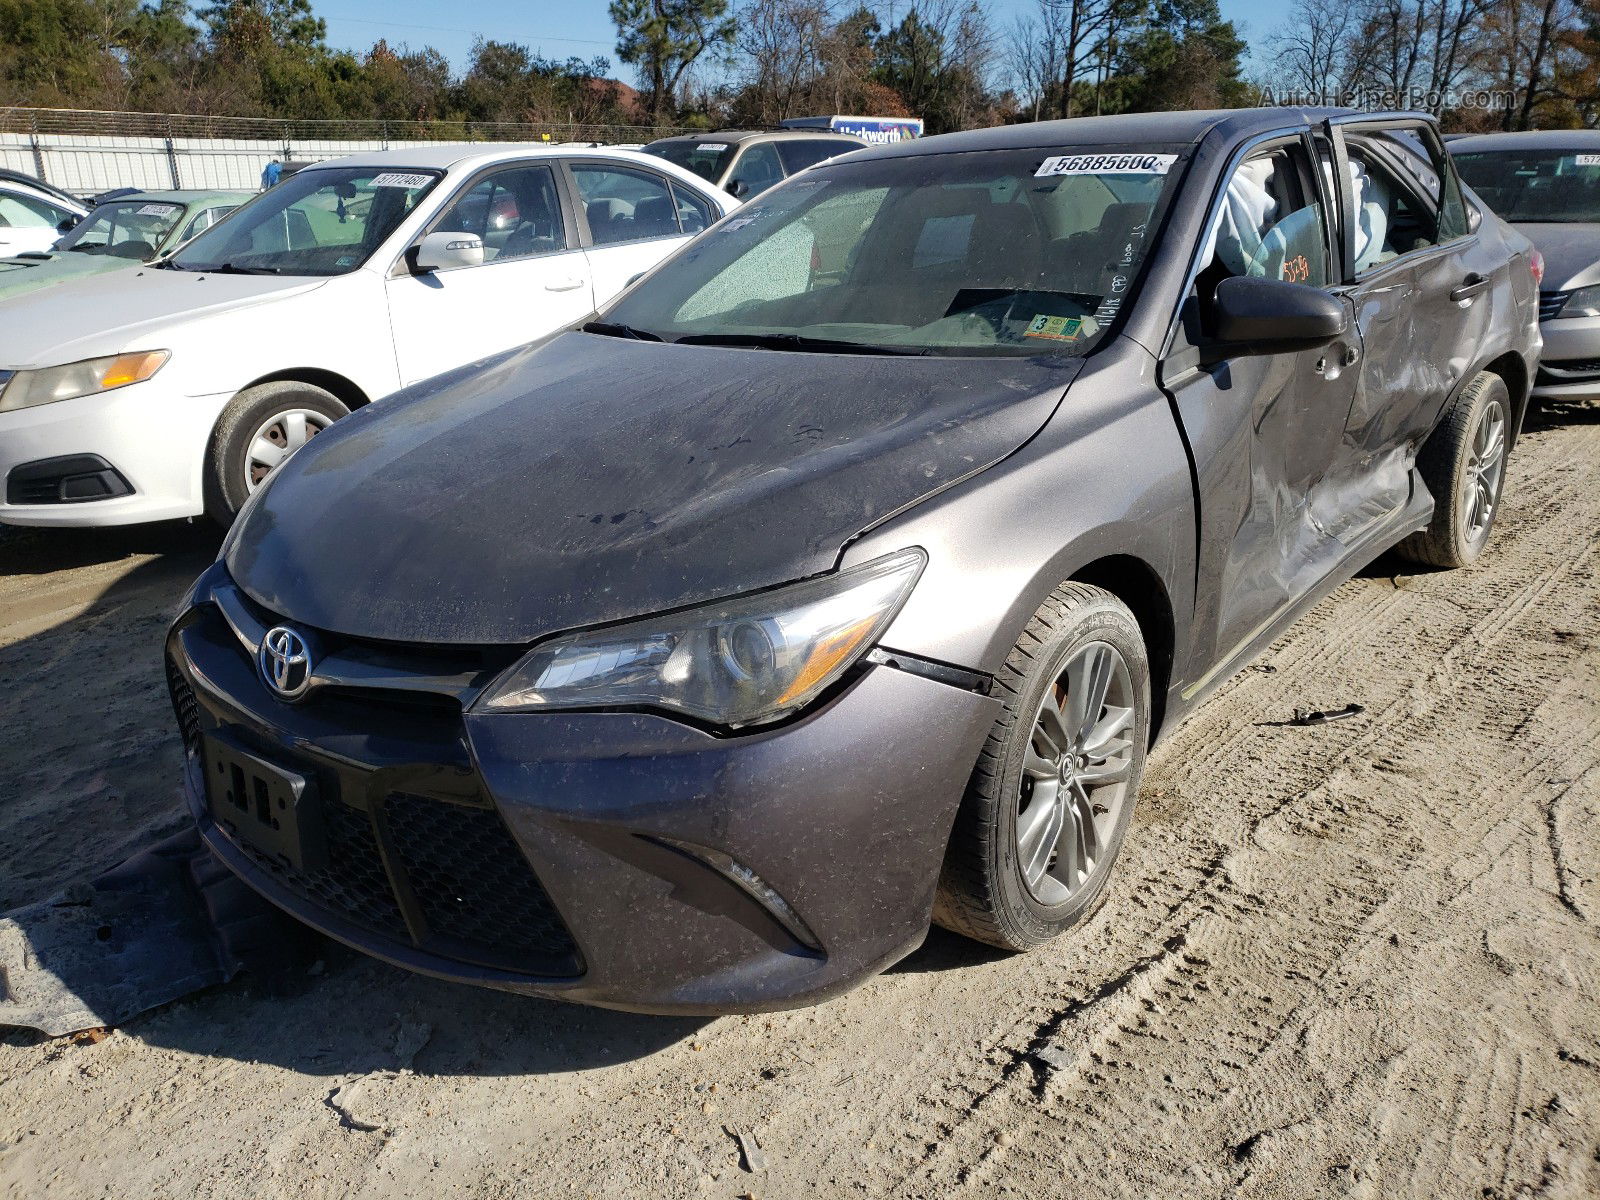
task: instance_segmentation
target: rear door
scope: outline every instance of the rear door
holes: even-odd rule
[[[688,188],[648,169],[614,161],[574,160],[568,165],[584,249],[594,283],[594,307],[598,309],[618,294],[637,276],[650,269],[715,218],[709,203]]]
[[[1458,180],[1431,127],[1416,121],[1359,121],[1326,127],[1325,171],[1338,181],[1343,285],[1340,290],[1350,300],[1364,349],[1344,433],[1317,506],[1317,521],[1344,544],[1352,544],[1408,502],[1416,451],[1438,420],[1444,404],[1474,364],[1476,348],[1487,340],[1491,309],[1489,293],[1510,269],[1474,233],[1469,235]]]
[[[594,288],[588,260],[579,245],[556,169],[548,160],[496,165],[470,180],[455,193],[389,275],[386,288],[402,386],[534,340],[581,318],[594,309]],[[479,237],[485,246],[483,264],[417,275],[409,267],[411,253],[427,232],[462,232]]]
[[[1359,343],[1353,335],[1316,349],[1267,355],[1232,354],[1213,343],[1213,302],[1217,286],[1229,277],[1251,276],[1329,288],[1337,281],[1327,195],[1313,168],[1309,138],[1291,135],[1256,146],[1236,166],[1222,189],[1185,298],[1171,346],[1161,362],[1161,382],[1173,398],[1196,463],[1201,504],[1194,664],[1218,668],[1235,658],[1338,563],[1343,551],[1314,517],[1316,498],[1329,464],[1336,459],[1355,385],[1348,365],[1359,358]],[[1217,671],[1193,685],[1199,691]]]

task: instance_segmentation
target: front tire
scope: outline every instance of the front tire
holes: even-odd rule
[[[281,462],[317,433],[349,413],[349,409],[330,392],[310,384],[294,381],[283,381],[255,385],[239,393],[224,410],[213,432],[206,472],[206,513],[226,529],[247,498]]]
[[[1508,388],[1500,376],[1486,372],[1476,375],[1458,395],[1418,455],[1417,471],[1435,499],[1435,513],[1428,527],[1404,539],[1397,548],[1402,555],[1420,564],[1450,569],[1470,566],[1480,558],[1488,543],[1502,500],[1511,427],[1511,406]]]
[[[934,907],[934,920],[947,929],[1004,949],[1023,952],[1043,944],[1084,919],[1099,906],[1130,823],[1149,736],[1150,684],[1147,653],[1134,615],[1111,592],[1069,582],[1058,587],[1031,620],[994,682],[1004,706],[986,742],[955,821]]]

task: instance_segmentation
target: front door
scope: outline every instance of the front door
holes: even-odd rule
[[[1336,459],[1354,389],[1353,364],[1361,355],[1355,335],[1312,350],[1276,354],[1228,356],[1224,347],[1210,348],[1216,285],[1230,276],[1251,276],[1328,287],[1334,278],[1331,268],[1333,242],[1322,188],[1313,172],[1306,141],[1292,137],[1256,150],[1238,166],[1228,181],[1199,260],[1203,263],[1184,298],[1179,332],[1161,367],[1163,384],[1175,402],[1196,463],[1200,499],[1199,572],[1191,678],[1197,689],[1273,624],[1280,613],[1322,579],[1337,563],[1341,551],[1315,517],[1316,498],[1329,463]]]
[[[1475,349],[1486,341],[1491,313],[1486,293],[1509,268],[1467,231],[1460,193],[1450,163],[1424,126],[1374,122],[1332,127],[1329,174],[1340,178],[1340,206],[1346,287],[1364,349],[1344,433],[1317,508],[1317,518],[1338,540],[1351,545],[1402,507],[1410,499],[1412,467],[1421,443],[1436,424],[1444,404],[1473,366]]]
[[[478,236],[484,244],[483,264],[416,275],[403,268],[387,280],[386,289],[402,387],[537,339],[582,318],[596,307],[588,258],[579,247],[561,202],[556,174],[550,165],[524,163],[497,167],[466,185],[425,231],[461,232]]]

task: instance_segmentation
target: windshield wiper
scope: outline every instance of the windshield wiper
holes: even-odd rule
[[[582,331],[607,336],[627,338],[644,341],[661,342],[665,340],[658,334],[624,324],[602,321],[591,321],[580,327]]]
[[[230,262],[206,268],[199,268],[202,272],[213,273],[251,275],[275,275],[280,273],[280,268],[265,266],[247,266],[237,265]]]
[[[812,337],[789,333],[751,334],[718,333],[714,334],[691,334],[675,339],[678,344],[744,347],[779,350],[812,351],[851,354],[894,355],[922,355],[927,352],[922,349],[880,345],[844,340]]]

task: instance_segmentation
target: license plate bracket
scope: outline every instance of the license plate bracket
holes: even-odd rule
[[[208,804],[212,817],[231,838],[298,871],[317,870],[323,865],[323,847],[314,781],[259,756],[225,736],[211,734],[204,737],[204,763]]]

